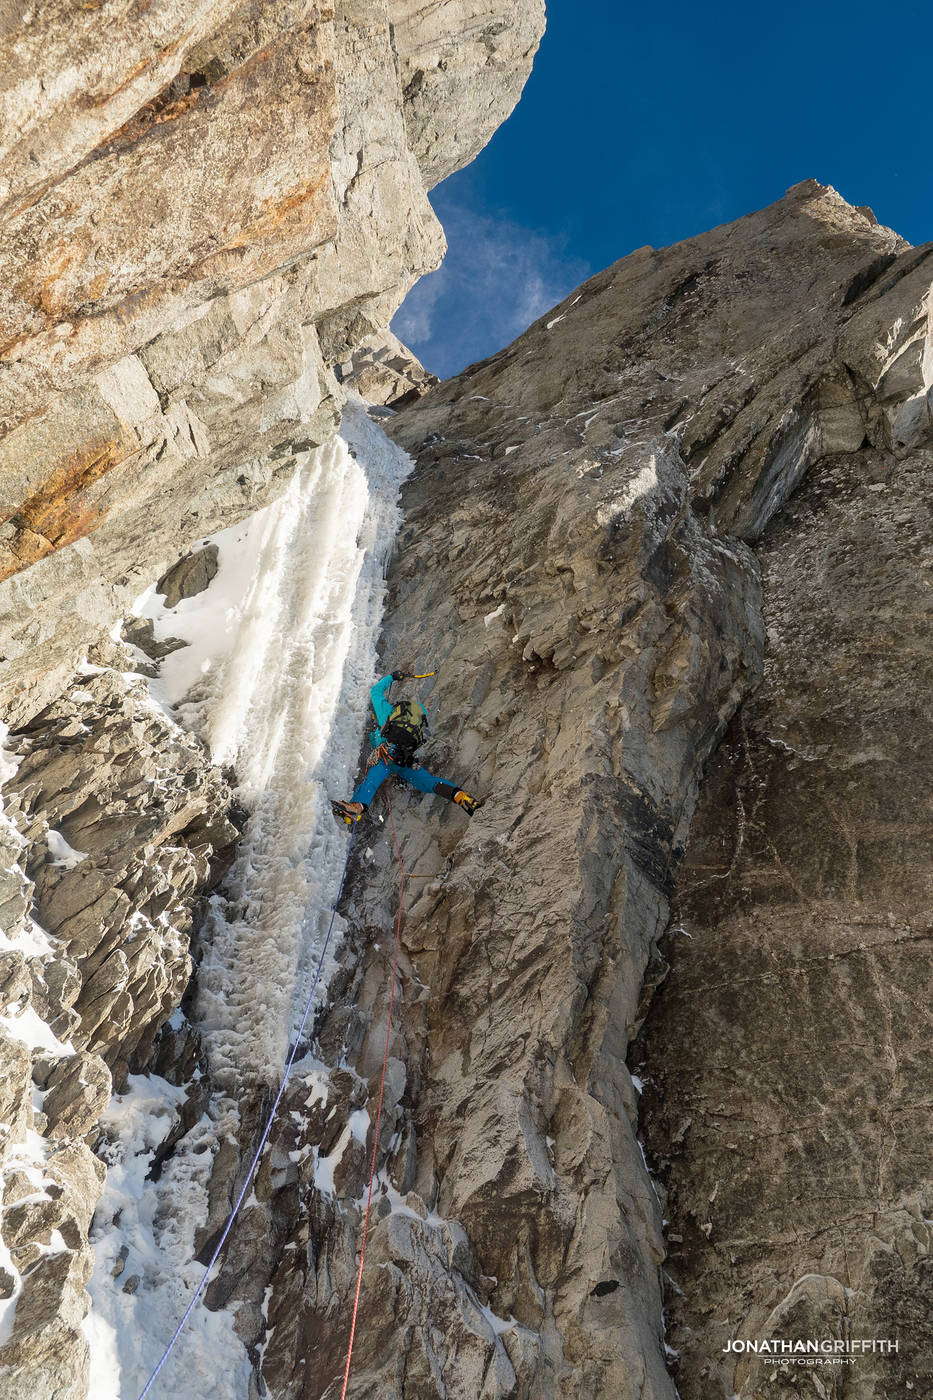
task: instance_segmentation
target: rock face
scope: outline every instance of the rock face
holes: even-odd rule
[[[333,435],[344,395],[332,368],[377,345],[409,285],[441,259],[444,238],[425,195],[430,182],[472,158],[517,100],[544,23],[542,0],[471,8],[451,0],[421,10],[392,0],[160,0],[135,7],[108,0],[85,6],[4,6],[0,34],[0,702],[17,771],[0,758],[5,784],[0,819],[0,1122],[3,1191],[0,1298],[12,1299],[0,1345],[0,1397],[85,1400],[88,1231],[104,1172],[90,1148],[112,1087],[151,1060],[161,1073],[195,1071],[198,1043],[181,1028],[155,1038],[189,985],[191,935],[201,898],[225,872],[236,836],[229,786],[198,744],[152,707],[128,657],[107,635],[141,589],[157,579],[169,599],[193,596],[217,569],[210,547],[186,554],[204,534],[244,517],[282,490],[304,454]],[[401,348],[377,359],[391,399],[429,379]],[[150,653],[135,663],[148,675],[175,641],[157,643],[138,625],[131,638]],[[200,1115],[203,1092],[179,1116],[178,1135]]]
[[[456,0],[425,8],[381,1],[199,0],[192,6],[165,0],[133,10],[109,0],[86,9],[19,7],[5,26],[0,101],[6,145],[0,151],[0,587],[3,703],[16,705],[24,688],[42,686],[33,709],[56,693],[85,647],[107,632],[134,594],[198,536],[253,510],[281,488],[300,453],[333,433],[342,396],[329,367],[386,324],[412,282],[442,257],[443,237],[426,198],[425,184],[472,158],[519,96],[544,22],[541,0],[518,6],[468,6]],[[471,91],[482,66],[482,99],[461,109],[448,104]]]
[[[681,1395],[765,1395],[785,1374],[763,1366],[715,1375],[724,1335],[888,1335],[897,1305],[919,1316],[930,1181],[919,1147],[923,1107],[922,1012],[903,1007],[927,953],[916,806],[925,786],[916,706],[922,635],[920,593],[919,481],[927,456],[929,258],[812,182],[762,213],[659,253],[645,248],[593,279],[500,355],[436,389],[393,421],[392,434],[415,454],[386,624],[385,667],[441,668],[427,695],[434,736],[426,765],[488,798],[474,819],[396,788],[390,795],[410,890],[353,1374],[355,1395],[674,1396],[661,1344],[661,1217],[635,1136],[636,1094],[624,1062],[652,994],[674,962],[640,1049],[650,1081],[649,1146],[664,1170],[674,1292],[667,1302]],[[345,1124],[378,1096],[397,872],[391,841],[375,829],[346,907],[357,933],[318,1044],[324,1060],[345,1066],[300,1127],[308,1083],[296,1084],[276,1159],[298,1163],[257,1186],[257,1220],[231,1257],[219,1295],[268,1299],[262,1374],[274,1395],[338,1394],[359,1236],[373,1132],[364,1146]],[[902,1358],[859,1362],[857,1395],[923,1373]],[[726,731],[703,795],[683,875],[677,875],[705,765]],[[885,701],[893,688],[904,708],[893,749]],[[337,1201],[311,1184],[321,1157],[328,1161]],[[674,913],[694,939],[666,932],[678,878],[684,893]],[[856,1048],[838,1033],[844,1006],[859,1027]],[[849,1148],[865,1133],[873,1145],[866,1161]],[[870,648],[878,666],[858,679],[859,660]],[[790,1002],[782,973],[802,987]]]
[[[475,157],[515,106],[529,71],[545,23],[545,0],[534,0],[517,7],[487,0],[448,0],[447,4],[425,6],[418,0],[390,0],[389,5],[405,101],[405,119],[411,146],[430,188]],[[458,113],[457,123],[450,123],[449,112]]]
[[[666,1186],[671,1292],[667,1313],[682,1400],[733,1394],[747,1400],[776,1392],[775,1368],[759,1358],[722,1355],[730,1338],[870,1338],[899,1340],[898,1354],[874,1353],[847,1367],[800,1374],[794,1394],[860,1400],[933,1390],[930,1274],[932,1175],[928,1157],[931,1011],[923,994],[933,959],[930,868],[929,645],[929,453],[866,447],[823,459],[759,545],[769,642],[764,684],[742,709],[711,767],[678,886],[676,931],[664,948],[673,968],[650,1013],[643,1042],[649,1157]]]
[[[925,1144],[929,880],[922,862],[930,771],[919,721],[925,632],[921,480],[933,449],[930,257],[811,181],[765,211],[660,252],[643,248],[591,280],[503,352],[422,396],[392,419],[392,435],[414,455],[385,625],[384,668],[439,671],[422,694],[432,721],[426,766],[487,799],[476,815],[391,787],[392,819],[357,844],[343,911],[349,930],[313,1050],[299,1062],[207,1305],[230,1308],[259,1392],[300,1400],[339,1395],[370,1162],[377,1168],[350,1393],[357,1397],[616,1400],[767,1396],[791,1383],[812,1396],[923,1392],[931,1182]],[[406,287],[441,254],[424,188],[473,153],[517,96],[540,30],[542,6],[260,3],[22,9],[5,42],[0,402],[4,488],[3,688],[14,756],[0,816],[0,1106],[3,1203],[0,1291],[16,1304],[0,1354],[0,1399],[84,1400],[88,1225],[103,1182],[94,1126],[112,1088],[142,1067],[199,1081],[152,1163],[158,1169],[202,1115],[211,1070],[181,1018],[159,1031],[186,991],[200,900],[222,877],[238,834],[227,776],[151,703],[121,646],[101,639],[144,582],[177,601],[209,586],[217,556],[188,546],[270,498],[335,423],[346,377],[397,401],[426,383],[383,329]],[[902,1352],[817,1375],[721,1356],[728,1338],[807,1334],[903,1338]],[[209,1254],[265,1118],[261,1084],[217,1152],[195,1251]],[[392,1035],[385,1035],[400,861],[408,874]],[[177,644],[134,628],[147,673]],[[658,1199],[636,1135],[641,1080]],[[379,1140],[374,1131],[385,1048],[388,1056]]]
[[[7,742],[19,763],[5,785],[0,831],[2,850],[4,1007],[0,1054],[5,1133],[0,1154],[3,1182],[2,1239],[15,1272],[9,1279],[16,1299],[12,1333],[0,1348],[0,1396],[61,1397],[85,1400],[87,1380],[87,1343],[81,1330],[93,1257],[86,1238],[106,1172],[91,1150],[112,1086],[149,1059],[157,1030],[180,1002],[190,976],[189,942],[197,902],[226,869],[238,832],[228,819],[230,791],[195,739],[176,728],[151,704],[143,682],[102,667],[93,668]],[[44,1021],[57,1038],[48,1045]]]
[[[419,398],[438,382],[437,377],[427,372],[410,350],[390,331],[384,331],[363,341],[351,358],[337,369],[341,382],[346,383],[361,397],[374,405],[387,405],[396,411]]]
[[[199,743],[167,722],[151,705],[142,682],[129,683],[105,670],[38,715],[13,739],[24,755],[8,788],[6,810],[29,844],[26,874],[33,883],[34,916],[58,946],[57,973],[64,1000],[49,1000],[53,1030],[79,1047],[92,1049],[125,1074],[126,1062],[139,1045],[146,1045],[180,1001],[190,976],[191,894],[215,883],[229,861],[238,833],[226,816],[231,800],[229,788],[207,762]],[[58,860],[50,831],[72,851]],[[67,979],[60,970],[70,964]]]

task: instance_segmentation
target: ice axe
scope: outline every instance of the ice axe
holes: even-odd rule
[[[393,682],[403,683],[407,681],[427,679],[435,676],[438,674],[437,670],[421,673],[410,673],[399,670],[391,672],[391,678]]]

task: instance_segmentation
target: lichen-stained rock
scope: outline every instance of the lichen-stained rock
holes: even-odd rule
[[[104,637],[134,595],[198,538],[255,510],[284,487],[300,452],[331,437],[343,398],[328,365],[348,359],[360,341],[384,329],[410,285],[442,257],[444,239],[428,200],[406,125],[415,98],[403,94],[394,21],[402,19],[409,53],[425,51],[444,81],[417,121],[458,165],[471,157],[515,102],[544,19],[540,0],[468,23],[455,0],[398,17],[386,0],[213,0],[186,7],[168,0],[130,10],[106,0],[92,7],[22,6],[3,37],[0,106],[10,118],[0,162],[0,647],[5,662],[0,698],[20,718],[57,694],[88,644]],[[464,127],[456,104],[473,93]],[[473,84],[479,55],[485,55],[483,84]]]
[[[121,0],[104,0],[93,6],[47,6],[42,16],[28,15],[26,5],[5,17],[3,86],[0,95],[3,183],[0,187],[0,211],[7,214],[10,201],[32,199],[99,145],[110,132],[124,125],[149,98],[168,84],[178,71],[180,55],[186,46],[197,42],[235,8],[232,2],[219,6],[216,0],[164,0],[130,24]]]
[[[3,405],[8,424],[53,392],[148,341],[221,292],[244,287],[335,235],[338,219],[330,175],[329,146],[338,122],[334,72],[332,7],[294,1],[279,5],[220,5],[219,30],[192,43],[179,6],[175,75],[158,89],[159,68],[148,69],[148,97],[123,124],[110,126],[89,149],[38,191],[29,191],[4,220],[5,277],[0,336],[8,368],[4,388],[19,390],[18,405]],[[41,10],[25,17],[9,41],[14,53],[45,27]],[[126,65],[146,23],[141,16],[125,26]],[[68,63],[71,28],[58,17],[59,63]]]

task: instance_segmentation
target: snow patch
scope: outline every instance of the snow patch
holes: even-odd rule
[[[313,1072],[305,1078],[305,1085],[311,1089],[309,1095],[304,1104],[305,1108],[312,1109],[317,1102],[326,1102],[329,1094],[329,1078],[326,1070]]]
[[[390,1213],[410,1218],[435,1230],[440,1229],[449,1223],[447,1219],[432,1211],[425,1210],[425,1214],[421,1214],[408,1205],[405,1199],[393,1185],[384,1169],[374,1179],[374,1200],[377,1189],[390,1205]],[[366,1195],[365,1192],[358,1203],[362,1208],[365,1204]]]
[[[367,1141],[368,1132],[371,1122],[370,1115],[365,1107],[356,1110],[349,1115],[348,1124],[352,1137],[365,1146]]]
[[[657,490],[659,483],[656,459],[653,454],[646,465],[642,468],[615,494],[610,502],[599,507],[597,511],[597,521],[601,526],[606,527],[626,518],[636,501]]]
[[[67,869],[72,869],[87,858],[87,853],[77,851],[71,847],[61,833],[50,827],[46,834],[46,842],[53,859],[52,862],[55,867]]]
[[[7,1035],[22,1042],[31,1050],[39,1050],[59,1056],[74,1055],[74,1048],[71,1042],[63,1042],[56,1037],[50,1027],[38,1014],[31,1004],[16,1014],[0,1015],[0,1025]]]

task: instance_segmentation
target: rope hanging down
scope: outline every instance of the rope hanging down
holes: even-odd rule
[[[145,1400],[180,1336],[203,1291],[244,1200],[270,1131],[300,1045],[303,1031],[310,1012],[326,954],[343,888],[353,843],[351,836],[337,894],[332,908],[330,922],[311,989],[285,1069],[283,1077],[267,1120],[259,1143],[240,1192],[204,1274],[175,1332],[140,1395],[138,1400]]]
[[[364,1219],[359,1263],[341,1400],[346,1400],[362,1279],[370,1210],[376,1167],[384,1092],[392,1025],[392,1018],[405,887],[407,876],[401,854],[389,797],[386,789],[386,801],[400,874],[400,887],[391,978],[385,1046],[381,1075],[368,1193]]]

